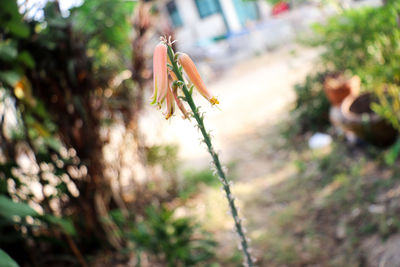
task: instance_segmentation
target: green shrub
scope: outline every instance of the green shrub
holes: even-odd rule
[[[394,127],[400,131],[400,87],[395,85],[390,85],[386,87],[379,87],[374,91],[378,97],[379,100],[378,103],[372,103],[372,108],[375,112],[388,120]]]
[[[113,219],[120,228],[121,232],[120,234],[126,237],[134,246],[134,250],[137,256],[139,267],[142,253],[146,254],[152,263],[158,263],[164,266],[200,266],[204,266],[213,259],[216,242],[195,223],[191,217],[176,217],[174,209],[169,209],[164,206],[159,207],[155,206],[151,206],[146,209],[145,214],[142,219],[135,220],[131,219],[128,220],[123,217],[119,209],[110,214]]]
[[[369,7],[346,10],[342,13],[332,17],[324,24],[315,25],[316,38],[309,43],[313,45],[324,46],[325,50],[320,57],[326,71],[333,72],[341,72],[346,71],[361,77],[362,83],[362,90],[377,93],[379,101],[372,106],[373,110],[392,123],[395,128],[400,129],[400,105],[399,101],[400,93],[399,89],[400,83],[400,26],[399,22],[400,2],[395,0],[390,0],[386,5],[379,7]],[[315,76],[309,76],[304,84],[296,86],[297,99],[295,111],[298,115],[301,131],[320,129],[327,125],[326,115],[329,108],[321,90],[323,74],[319,74]]]
[[[400,64],[398,64],[400,57],[400,28],[398,22],[398,15],[400,11],[400,5],[399,1],[390,1],[387,5],[380,7],[370,7],[348,10],[341,14],[330,18],[326,24],[315,25],[314,29],[317,35],[314,45],[321,45],[326,48],[321,58],[327,69],[334,71],[341,71],[348,70],[355,74],[359,75],[367,88],[373,88],[376,82],[393,83],[399,84],[400,80]]]
[[[37,240],[41,239],[46,241],[55,245],[56,239],[46,233],[46,232],[56,232],[71,236],[76,236],[76,231],[74,225],[67,217],[56,217],[50,214],[41,215],[26,203],[13,201],[7,196],[0,194],[0,247],[4,247],[6,250],[10,247],[20,246],[20,241],[24,239]],[[4,251],[0,249],[0,266],[18,266],[18,264]],[[47,227],[46,231],[36,231],[40,226],[42,230]],[[18,257],[18,260],[25,259],[24,257]],[[63,247],[61,243],[59,247]]]
[[[295,121],[298,125],[300,134],[309,131],[320,131],[325,129],[329,124],[329,109],[330,105],[323,91],[323,80],[326,74],[324,73],[316,73],[318,74],[308,75],[304,83],[295,85],[296,99],[295,106],[291,113],[295,116]]]

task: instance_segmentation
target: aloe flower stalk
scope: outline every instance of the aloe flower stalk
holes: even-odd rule
[[[168,88],[168,84],[167,61],[167,47],[163,43],[159,43],[154,49],[153,60],[153,78],[154,86],[151,104],[156,104],[160,106],[164,100],[167,94]]]
[[[206,98],[211,104],[219,104],[218,100],[211,93],[207,88],[200,75],[194,63],[190,57],[187,54],[183,53],[179,53],[178,57],[178,61],[179,63],[183,68],[190,80],[202,96]]]
[[[181,97],[188,105],[192,112],[192,116],[196,122],[199,129],[203,137],[203,140],[207,147],[208,151],[211,156],[219,179],[221,183],[227,199],[233,220],[234,220],[235,228],[240,240],[240,246],[244,255],[244,265],[251,267],[253,266],[253,261],[250,252],[248,241],[245,235],[244,229],[231,191],[230,185],[217,153],[216,153],[212,144],[211,138],[205,127],[203,117],[200,113],[198,108],[194,102],[192,96],[192,91],[188,89],[188,86],[184,80],[181,67],[183,68],[191,81],[200,93],[211,102],[212,105],[219,104],[218,100],[208,91],[197,70],[192,60],[185,54],[180,54],[176,56],[171,46],[173,42],[169,39],[162,37],[161,39],[167,48],[168,60],[168,68],[172,71],[174,75],[169,75],[175,80],[172,85],[172,93],[177,101],[179,99],[177,92],[180,88],[183,93],[183,97]],[[178,102],[178,108],[183,103],[176,101]],[[167,96],[167,111],[168,109],[168,94]]]

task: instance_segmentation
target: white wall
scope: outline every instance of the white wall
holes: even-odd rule
[[[179,42],[179,47],[186,47],[193,46],[197,42],[201,40],[205,40],[216,36],[221,35],[226,33],[226,29],[223,18],[221,14],[214,14],[201,19],[194,0],[175,0],[176,5],[179,13],[182,19],[183,27],[177,28],[175,32],[176,38]]]
[[[240,31],[242,28],[241,24],[237,15],[236,10],[234,4],[232,0],[220,0],[220,4],[222,9],[224,13],[228,24],[231,31],[236,32],[236,31]]]
[[[263,0],[258,0],[257,2],[258,10],[259,8],[260,19],[263,20],[263,19],[271,17],[272,7],[267,1]]]
[[[200,40],[209,38],[224,34],[226,33],[226,28],[224,23],[223,16],[220,14],[214,14],[202,19],[201,20],[201,21],[195,25],[195,31],[198,38]]]
[[[225,34],[227,30],[222,14],[214,14],[204,18],[200,18],[198,10],[194,0],[174,0],[183,23],[182,27],[175,29],[175,37],[178,41],[177,45],[183,52],[187,48],[193,48],[196,43],[207,40],[213,37]],[[234,32],[242,30],[242,27],[238,18],[235,7],[232,0],[220,0],[220,4],[224,14],[225,14],[227,23],[229,24],[230,30]],[[266,4],[265,0],[258,0],[257,2],[261,18],[262,19],[270,16],[270,12],[271,8],[269,4]]]

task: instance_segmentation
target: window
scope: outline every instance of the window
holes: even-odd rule
[[[221,12],[220,6],[219,4],[219,0],[195,0],[197,8],[199,12],[200,17],[203,18],[211,15],[217,13]]]
[[[166,8],[167,6],[167,10],[171,19],[172,23],[175,28],[183,26],[183,23],[178,10],[174,1],[170,1],[172,2],[167,3]]]

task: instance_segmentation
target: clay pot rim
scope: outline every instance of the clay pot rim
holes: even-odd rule
[[[344,91],[349,91],[349,89],[344,87],[345,86],[341,86],[336,88],[327,88],[326,86],[322,87],[324,88],[324,90],[329,92],[330,91],[341,91],[346,92]]]
[[[351,95],[347,96],[343,101],[340,108],[345,118],[352,122],[361,123],[363,122],[363,117],[368,116],[369,121],[372,122],[377,122],[383,119],[380,116],[375,113],[362,113],[365,115],[357,114],[356,113],[349,111],[351,106],[357,98],[366,97],[364,96],[371,95],[371,93],[364,93],[362,94],[357,96]]]

